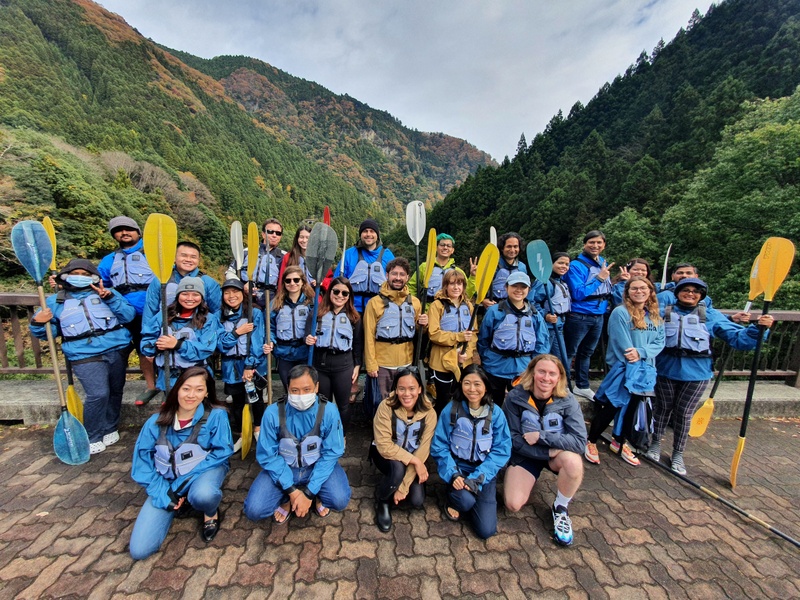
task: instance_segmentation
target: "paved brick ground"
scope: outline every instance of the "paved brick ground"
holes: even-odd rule
[[[0,428],[0,598],[288,598],[470,598],[474,597],[541,598],[800,598],[800,550],[650,465],[631,468],[601,447],[602,466],[588,468],[586,480],[571,508],[577,538],[572,548],[558,548],[550,538],[549,502],[553,501],[553,477],[545,474],[527,506],[518,515],[499,514],[499,534],[486,542],[476,539],[465,525],[444,521],[437,506],[442,484],[434,476],[425,512],[396,511],[394,531],[382,535],[373,524],[372,494],[377,475],[364,457],[369,443],[364,423],[350,437],[344,464],[355,490],[347,510],[323,520],[315,516],[283,526],[250,522],[242,516],[242,502],[258,468],[253,459],[233,461],[223,504],[227,516],[217,540],[207,546],[200,540],[195,519],[176,521],[160,553],[137,564],[128,557],[126,545],[144,493],[129,477],[130,455],[137,431],[123,430],[121,442],[81,467],[63,466],[52,453],[52,429]],[[691,440],[686,461],[690,476],[795,538],[800,538],[800,421],[752,421],[735,492],[728,489],[727,476],[738,430],[738,421],[714,421],[703,440]]]

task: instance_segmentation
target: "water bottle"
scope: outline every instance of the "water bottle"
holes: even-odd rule
[[[255,386],[252,380],[246,381],[244,385],[247,396],[247,401],[250,405],[259,401],[259,397],[256,390]]]

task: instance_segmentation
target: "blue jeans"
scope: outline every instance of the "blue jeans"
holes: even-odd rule
[[[566,344],[563,338],[563,323],[555,324],[548,324],[548,332],[550,336],[551,344],[549,353],[557,357],[561,361],[565,368],[565,370],[569,370],[569,364],[566,352]]]
[[[476,495],[466,489],[456,490],[449,486],[447,492],[448,503],[463,516],[470,516],[475,534],[482,539],[486,539],[496,534],[497,526],[496,478],[483,484],[480,492]]]
[[[271,477],[266,471],[262,470],[254,481],[245,500],[243,510],[248,519],[256,521],[272,517],[279,506],[289,501],[288,496],[282,489],[273,482]],[[330,509],[340,511],[345,509],[350,500],[351,490],[347,477],[341,466],[337,463],[328,479],[322,485],[317,495],[322,505]],[[313,472],[313,466],[304,468],[292,468],[294,486],[303,486],[307,484]]]
[[[168,532],[175,515],[175,511],[167,509],[161,509],[153,506],[151,498],[148,497],[137,518],[132,532],[129,546],[131,557],[135,560],[141,560],[158,551]],[[222,496],[222,484],[226,474],[226,467],[219,466],[202,473],[189,484],[187,499],[192,507],[203,512],[206,517],[213,517],[217,512]]]
[[[115,350],[100,355],[96,361],[72,363],[72,368],[75,376],[81,384],[85,392],[84,409],[84,424],[91,443],[102,441],[104,435],[109,434],[117,430],[120,414],[127,365],[125,356],[121,351]]]
[[[566,352],[569,362],[575,357],[575,384],[577,388],[585,389],[589,387],[589,374],[590,360],[601,337],[603,326],[603,315],[592,315],[571,312],[567,316],[563,331],[566,347]],[[564,368],[569,368],[567,363]]]

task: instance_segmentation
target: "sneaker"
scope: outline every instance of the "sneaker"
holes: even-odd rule
[[[609,446],[609,450],[614,454],[619,454],[620,452],[621,446],[620,444],[617,440],[613,439]]]
[[[629,445],[626,443],[622,445],[620,457],[629,464],[633,466],[638,466],[640,463],[640,461],[633,452]]]
[[[230,404],[232,404],[233,400],[231,395],[227,395],[225,398],[225,403]]]
[[[106,449],[106,445],[102,441],[98,442],[90,443],[90,447],[89,451],[90,455],[97,454],[102,452]]]
[[[649,459],[655,462],[660,462],[661,452],[660,442],[656,442],[651,445],[649,449],[645,456]]]
[[[594,401],[595,395],[594,391],[590,388],[576,388],[572,391],[574,395],[581,396],[591,401]]]
[[[671,470],[676,473],[680,475],[686,475],[687,473],[685,466],[682,452],[673,452],[671,463]]]
[[[119,432],[115,431],[111,433],[104,435],[102,443],[107,447],[116,443],[120,440]]]
[[[242,444],[242,439],[240,436],[239,438],[235,443],[233,447],[235,453],[241,450]]]
[[[600,464],[599,453],[596,444],[589,442],[587,442],[585,449],[584,456],[587,461],[593,464]]]
[[[566,508],[561,506],[551,508],[554,522],[554,539],[559,545],[568,546],[573,543],[573,534],[571,521]]]

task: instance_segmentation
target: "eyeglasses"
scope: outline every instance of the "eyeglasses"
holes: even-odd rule
[[[701,291],[696,289],[690,288],[683,288],[677,293],[686,293],[694,295],[700,295]]]
[[[273,235],[282,236],[282,231],[278,230],[270,230],[268,229],[264,231],[269,235]]]
[[[298,277],[294,278],[284,278],[284,283],[289,284],[289,283],[296,284],[300,284],[302,281],[302,279]]]
[[[337,296],[341,295],[342,297],[346,298],[350,296],[350,292],[347,290],[334,289],[331,291],[332,295]]]
[[[439,243],[438,246],[442,248],[449,248],[451,249],[455,247],[451,244],[445,243]]]

